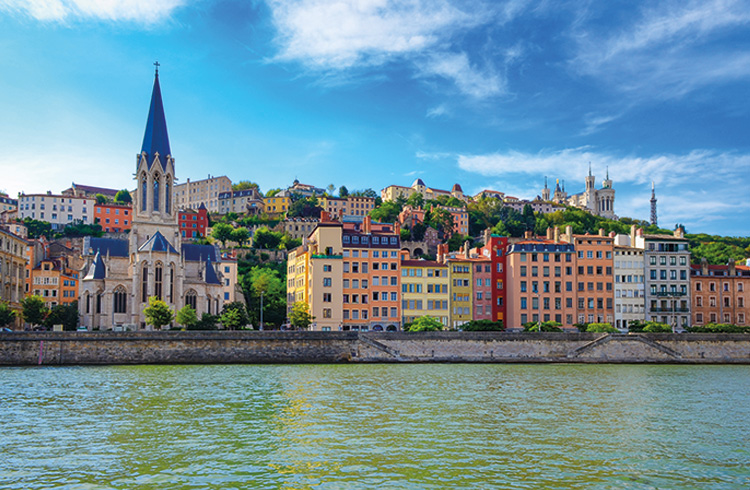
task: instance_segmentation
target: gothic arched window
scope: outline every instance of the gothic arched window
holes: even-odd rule
[[[142,277],[141,278],[141,302],[146,303],[148,302],[148,267],[146,263],[143,263],[141,270]]]
[[[161,263],[157,263],[155,267],[154,284],[154,294],[158,299],[162,299],[163,281],[163,267]]]
[[[169,177],[166,178],[165,189],[165,211],[168,215],[171,211],[171,187]]]
[[[147,204],[148,200],[147,195],[147,190],[148,188],[146,175],[144,174],[141,179],[141,192],[140,190],[141,209],[143,212],[147,211]]]
[[[160,178],[159,174],[154,174],[153,195],[153,211],[159,211],[160,187]]]
[[[185,304],[191,306],[192,309],[197,311],[197,295],[195,291],[193,290],[189,290],[185,297]]]
[[[127,305],[127,294],[125,288],[119,285],[115,290],[113,295],[114,303],[114,313],[126,313]]]

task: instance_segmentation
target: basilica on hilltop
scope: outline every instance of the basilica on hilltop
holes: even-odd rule
[[[561,189],[559,179],[553,192],[548,188],[545,176],[545,185],[541,196],[542,200],[575,207],[586,210],[593,214],[609,219],[618,219],[614,212],[615,191],[607,171],[606,178],[603,180],[601,189],[596,189],[595,184],[595,176],[592,175],[590,164],[589,167],[589,173],[585,180],[585,189],[582,193],[574,194],[569,196],[565,190],[564,181]]]
[[[132,227],[128,239],[99,238],[87,237],[84,243],[85,266],[81,272],[79,307],[82,325],[90,329],[147,328],[144,311],[150,297],[156,297],[166,302],[174,312],[189,304],[195,309],[199,318],[204,313],[219,314],[223,303],[222,273],[219,264],[222,257],[215,246],[183,243],[178,226],[178,214],[173,201],[175,179],[175,161],[171,153],[160,87],[157,65],[151,100],[142,147],[137,157],[135,178],[138,184],[133,199]]]

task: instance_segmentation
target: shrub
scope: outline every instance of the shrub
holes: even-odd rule
[[[460,327],[465,331],[504,331],[505,329],[504,325],[502,320],[498,321],[484,320],[473,320],[468,322]]]
[[[711,323],[701,326],[694,326],[687,328],[687,331],[693,333],[750,333],[750,327],[746,326],[740,326],[732,324],[724,324]]]
[[[542,322],[540,326],[535,322],[531,322],[524,324],[524,331],[531,332],[538,332],[540,328],[542,332],[562,332],[561,323],[553,321],[546,322]]]
[[[433,317],[428,316],[424,316],[415,320],[409,327],[408,331],[411,332],[430,331],[434,331],[443,330],[443,326],[441,322]]]
[[[668,333],[672,332],[672,327],[664,323],[656,322],[647,322],[642,331],[648,333]]]
[[[572,326],[574,326],[581,332],[586,332],[588,327],[588,324],[586,323],[576,323]]]
[[[586,332],[601,333],[618,333],[618,330],[609,323],[592,323],[587,326]]]

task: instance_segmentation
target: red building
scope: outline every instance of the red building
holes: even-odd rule
[[[485,236],[485,245],[478,249],[481,255],[490,259],[491,263],[492,305],[492,315],[491,320],[496,321],[502,320],[507,328],[507,279],[506,275],[507,267],[506,255],[508,246],[508,237],[503,237],[486,233]]]
[[[179,211],[178,223],[181,235],[184,238],[196,238],[205,237],[208,226],[208,213],[206,208],[202,203],[197,211],[188,209]]]
[[[122,204],[107,203],[103,204],[94,204],[94,214],[95,222],[101,225],[103,231],[108,232],[123,232],[131,229],[132,208],[131,204]]]

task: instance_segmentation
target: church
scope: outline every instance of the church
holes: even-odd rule
[[[585,179],[585,190],[580,193],[568,196],[563,183],[562,189],[558,179],[553,195],[547,185],[547,181],[545,176],[545,185],[542,191],[542,200],[575,207],[588,211],[593,214],[608,219],[617,220],[614,210],[615,192],[613,186],[613,182],[609,179],[608,171],[605,179],[603,180],[601,189],[596,189],[595,184],[595,176],[593,175],[589,164],[589,171],[588,175]]]
[[[143,311],[150,297],[156,297],[166,302],[174,312],[188,304],[195,309],[199,318],[203,313],[220,314],[223,303],[223,278],[220,267],[221,256],[216,246],[183,243],[178,226],[178,211],[174,205],[175,163],[170,147],[159,81],[158,64],[141,152],[137,155],[136,172],[137,189],[134,194],[132,225],[128,239],[86,237],[84,244],[85,264],[80,274],[79,309],[82,327],[102,329],[145,329],[147,325]]]

